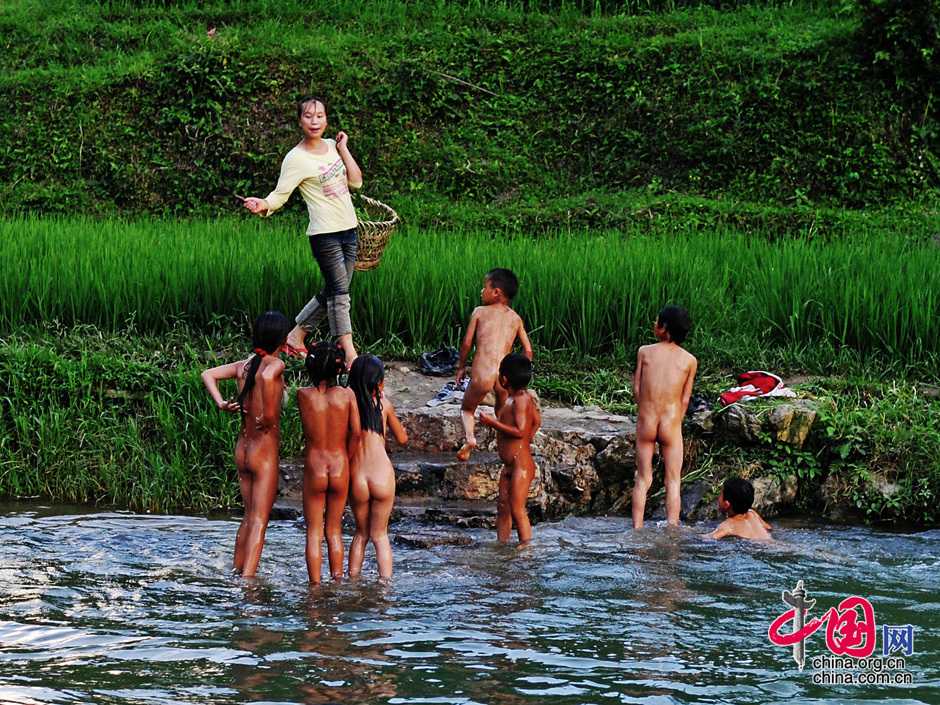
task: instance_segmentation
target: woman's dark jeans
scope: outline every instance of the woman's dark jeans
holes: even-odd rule
[[[345,231],[313,235],[309,237],[312,253],[318,264],[325,281],[324,289],[307,303],[295,319],[297,325],[307,331],[312,331],[325,314],[328,318],[331,335],[337,337],[351,333],[349,285],[354,271],[358,247],[357,230],[353,228]]]

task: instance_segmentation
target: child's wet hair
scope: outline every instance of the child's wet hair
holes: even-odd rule
[[[380,385],[384,379],[384,365],[378,357],[369,354],[365,354],[357,357],[353,362],[349,373],[348,386],[353,391],[356,398],[360,417],[362,430],[384,434]]]
[[[518,353],[510,353],[503,358],[500,364],[499,370],[499,374],[507,379],[511,388],[515,390],[525,389],[531,381],[532,375],[532,363],[525,355]]]
[[[291,328],[291,324],[287,317],[279,311],[272,310],[265,312],[256,318],[252,331],[252,344],[255,351],[260,350],[268,354],[274,354],[284,343]],[[237,400],[240,407],[244,410],[244,402],[255,385],[255,377],[263,356],[257,352],[250,359],[244,384]]]
[[[305,368],[314,386],[318,386],[322,382],[327,382],[329,386],[334,386],[337,382],[337,378],[345,371],[346,363],[345,351],[340,345],[326,341],[315,342],[312,346],[308,344],[308,354],[305,360]]]
[[[504,268],[494,268],[485,274],[485,280],[489,282],[493,288],[497,288],[501,290],[508,300],[513,300],[517,294],[519,285],[518,279],[512,270]]]
[[[658,316],[657,321],[659,325],[666,329],[672,341],[678,344],[683,343],[687,337],[692,326],[692,322],[689,312],[684,308],[672,305],[668,305],[661,310]]]
[[[323,106],[324,112],[328,115],[328,109],[327,102],[322,98],[318,96],[303,96],[297,103],[297,114],[298,120],[302,117],[306,106],[311,103],[319,102]]]
[[[730,503],[731,507],[735,514],[744,514],[752,507],[754,498],[754,489],[752,484],[747,479],[737,478],[727,478],[723,485],[722,492],[724,499]]]

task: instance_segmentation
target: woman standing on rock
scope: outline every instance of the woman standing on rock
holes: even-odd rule
[[[348,366],[358,356],[353,343],[350,310],[349,286],[357,255],[357,218],[350,195],[350,189],[359,189],[362,183],[361,170],[349,150],[347,133],[339,132],[334,140],[322,137],[328,125],[326,102],[316,97],[307,97],[298,102],[298,121],[304,137],[283,159],[279,180],[274,190],[266,198],[248,197],[243,204],[253,213],[267,217],[283,206],[295,188],[299,188],[308,210],[309,224],[307,231],[313,255],[318,264],[325,283],[322,291],[309,301],[295,318],[295,325],[288,337],[288,349],[291,354],[305,354],[304,338],[324,316],[328,317],[331,334],[345,351]]]

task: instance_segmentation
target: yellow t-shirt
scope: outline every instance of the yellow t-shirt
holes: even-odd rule
[[[295,188],[299,188],[308,210],[309,220],[307,235],[313,235],[348,230],[357,226],[357,219],[348,187],[346,168],[336,149],[334,140],[324,139],[329,149],[322,155],[315,154],[299,146],[294,147],[283,159],[279,179],[275,188],[265,199],[269,207],[268,216],[283,206]]]

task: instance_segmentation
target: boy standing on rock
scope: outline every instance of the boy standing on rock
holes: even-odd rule
[[[497,537],[500,542],[508,542],[514,522],[521,545],[531,540],[531,525],[527,514],[526,503],[536,467],[531,452],[531,443],[541,424],[541,415],[536,401],[527,389],[532,376],[532,363],[526,356],[513,352],[503,358],[499,367],[499,383],[508,393],[508,399],[498,411],[498,417],[481,414],[481,423],[497,430],[497,445],[499,456],[505,465],[499,477],[497,508]]]
[[[531,361],[533,355],[532,348],[520,316],[509,307],[518,290],[518,279],[510,269],[496,268],[485,274],[481,296],[482,306],[478,306],[472,314],[460,351],[456,377],[458,385],[466,375],[466,360],[475,341],[476,349],[472,363],[470,385],[464,395],[462,407],[462,421],[465,433],[465,442],[456,455],[460,461],[466,461],[477,444],[474,432],[476,408],[490,391],[495,392],[495,410],[498,415],[507,398],[507,392],[499,383],[499,363],[512,349],[517,336],[523,348],[523,355]]]
[[[679,525],[680,507],[680,486],[683,456],[682,422],[688,406],[697,369],[697,359],[681,347],[691,327],[691,318],[686,310],[676,306],[666,306],[660,313],[652,329],[659,342],[639,348],[634,379],[634,393],[638,406],[636,434],[636,457],[637,467],[632,497],[632,514],[634,529],[643,527],[647,493],[652,481],[652,458],[658,441],[665,468],[666,512],[668,525]]]

